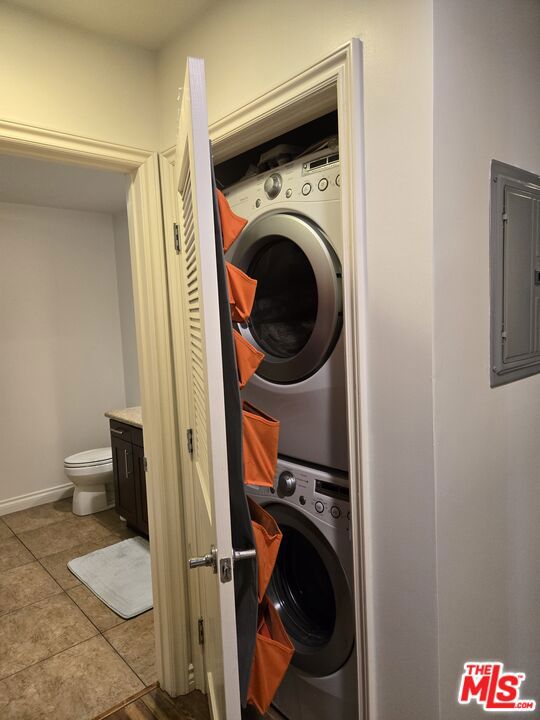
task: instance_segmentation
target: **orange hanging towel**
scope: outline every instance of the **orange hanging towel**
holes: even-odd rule
[[[233,335],[240,388],[244,387],[255,372],[264,358],[264,354],[258,350],[237,331],[233,329]]]
[[[247,321],[250,315],[254,303],[257,281],[247,275],[237,267],[226,261],[227,283],[230,309],[233,322],[241,323]]]
[[[258,578],[258,602],[262,603],[274,568],[282,538],[282,533],[275,519],[248,495],[247,498],[253,527],[255,543],[257,552]]]
[[[266,414],[244,400],[242,413],[243,419],[243,447],[244,469],[244,484],[273,487],[276,468],[280,425],[279,421]]]
[[[224,251],[228,250],[239,235],[247,223],[247,220],[235,214],[232,210],[227,200],[221,191],[216,189],[220,217]]]
[[[274,696],[286,673],[294,652],[294,648],[287,634],[277,611],[265,595],[262,605],[260,604],[254,657],[251,672],[248,694],[248,702],[255,706],[260,713],[264,715],[270,705]]]

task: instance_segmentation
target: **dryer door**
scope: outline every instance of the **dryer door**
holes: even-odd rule
[[[249,323],[239,328],[249,341],[265,353],[265,359],[256,373],[269,381],[282,384],[298,382],[315,373],[325,362],[335,347],[342,325],[341,267],[336,254],[322,230],[305,216],[279,212],[260,217],[248,225],[234,246],[230,258],[232,262],[258,281],[256,297]]]
[[[327,676],[339,670],[349,658],[354,646],[354,633],[355,621],[351,587],[340,559],[323,534],[306,515],[283,503],[268,503],[264,508],[278,521],[283,537],[275,568],[268,589],[269,597],[277,609],[295,648],[292,664],[304,672],[317,677]]]

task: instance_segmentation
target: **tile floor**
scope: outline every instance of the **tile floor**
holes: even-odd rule
[[[71,498],[0,517],[0,717],[4,720],[40,720],[53,717],[57,720],[91,720],[121,701],[155,682],[153,617],[152,610],[127,622],[116,615],[74,577],[66,567],[69,560],[134,535],[112,510],[82,518],[72,515]]]

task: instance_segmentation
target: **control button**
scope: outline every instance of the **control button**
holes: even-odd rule
[[[316,501],[315,504],[315,509],[317,512],[318,513],[322,513],[324,510],[324,506],[322,502],[320,501]]]
[[[274,173],[267,177],[264,184],[264,190],[266,194],[269,199],[273,199],[277,197],[281,191],[282,187],[282,178],[278,173]]]
[[[255,203],[255,204],[257,208],[260,207],[261,203],[261,200],[258,198]]]
[[[319,181],[318,185],[318,189],[321,191],[323,191],[327,189],[328,185],[328,180],[325,178],[321,178]]]
[[[338,187],[340,187],[340,175],[339,173],[336,177],[335,182]]]
[[[301,505],[305,505],[306,504],[306,500],[305,496],[301,495],[299,498],[299,501]]]
[[[341,511],[339,507],[334,505],[335,506],[332,506],[330,511],[332,516],[333,517],[337,519],[338,518],[341,516]]]
[[[308,182],[309,183],[305,183],[302,188],[302,193],[305,197],[306,196],[311,192],[312,187],[310,183]]]
[[[289,187],[286,191],[285,196],[286,194],[286,198],[290,198],[292,195],[292,189],[290,188]]]
[[[293,495],[295,491],[296,487],[296,479],[292,473],[288,471],[285,471],[280,474],[278,481],[278,485],[277,488],[279,497],[288,497]]]

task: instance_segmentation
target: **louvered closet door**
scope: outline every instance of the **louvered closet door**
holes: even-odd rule
[[[220,558],[232,558],[221,346],[213,214],[211,171],[203,60],[188,58],[181,108],[176,159],[176,179],[179,196],[181,252],[176,257],[182,267],[184,336],[186,353],[190,422],[192,430],[192,475],[183,482],[192,482],[196,516],[197,538],[187,538],[198,557],[210,553],[212,547],[217,548],[217,564],[219,569]],[[200,583],[205,630],[204,657],[208,696],[214,720],[236,720],[240,714],[234,591],[234,582],[220,582],[219,573],[214,574],[210,566],[190,571],[189,581]]]

